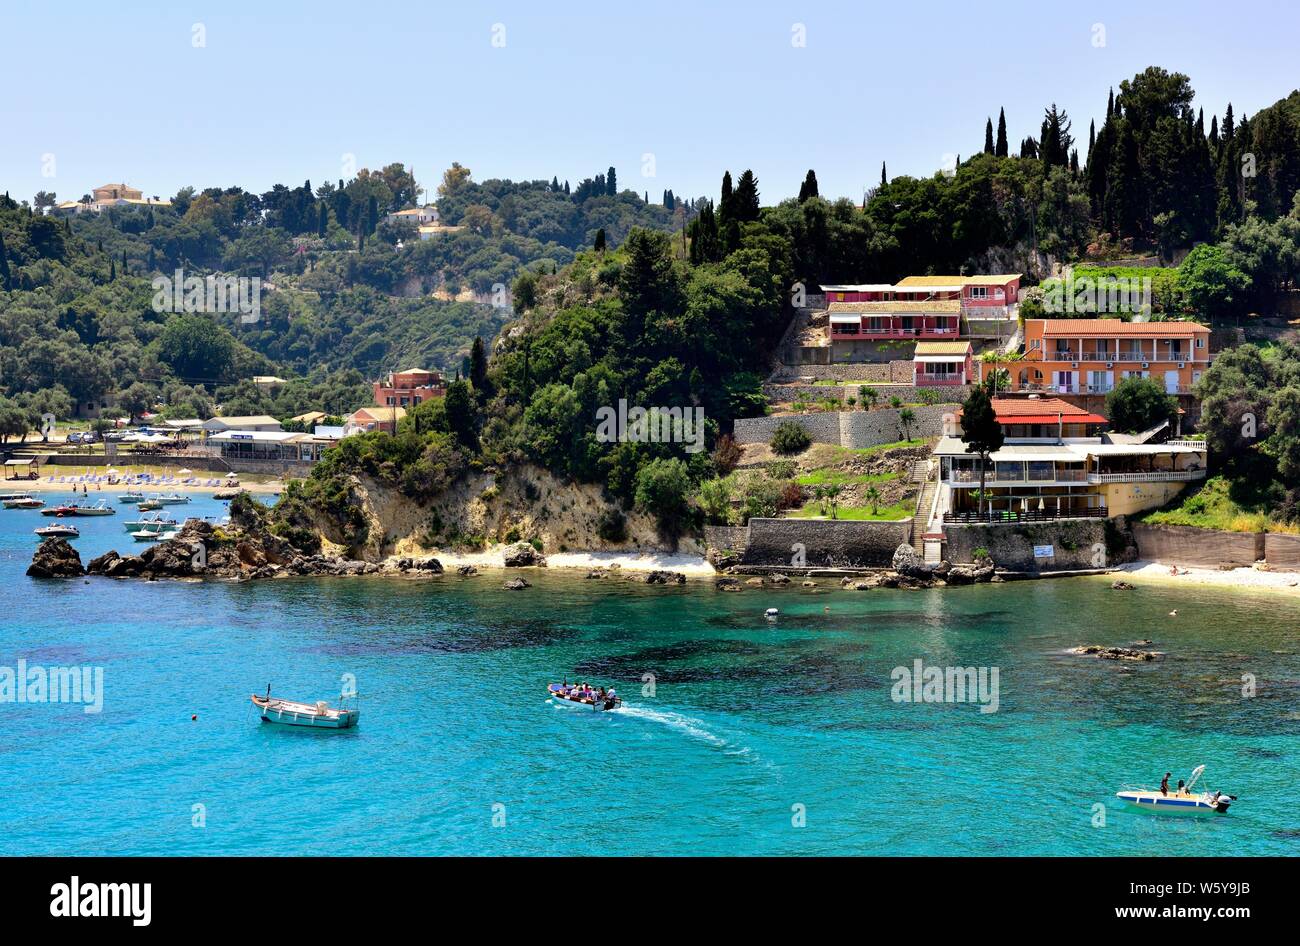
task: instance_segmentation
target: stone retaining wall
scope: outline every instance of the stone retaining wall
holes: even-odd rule
[[[777,426],[784,421],[793,421],[805,430],[814,443],[825,443],[860,449],[903,439],[903,430],[897,409],[882,409],[869,411],[828,412],[794,415],[780,415],[735,420],[733,436],[739,444],[769,442]],[[943,418],[954,411],[954,405],[949,404],[912,407],[914,418],[908,430],[911,438],[928,438],[941,436],[944,428]]]
[[[740,553],[745,551],[749,542],[749,527],[714,526],[709,525],[704,527],[704,539],[708,548],[721,550],[725,549]]]
[[[1264,538],[1265,558],[1270,565],[1286,570],[1300,570],[1300,536],[1276,533],[1266,533]]]
[[[772,565],[820,567],[888,567],[897,546],[911,543],[912,519],[878,522],[835,520],[772,519],[750,519],[749,537],[742,560],[744,565]]]
[[[1104,554],[1106,540],[1104,519],[1090,519],[1037,523],[995,525],[973,524],[949,524],[945,526],[946,541],[945,558],[953,563],[973,563],[975,549],[982,548],[987,551],[997,567],[1015,571],[1048,571],[1095,568],[1106,565]],[[1035,558],[1034,546],[1052,546],[1054,554],[1051,558]]]
[[[1171,564],[1208,567],[1217,567],[1222,564],[1248,565],[1265,558],[1266,538],[1265,533],[1238,533],[1179,526],[1134,523],[1132,529],[1142,559]],[[1275,542],[1275,549],[1281,553],[1282,544]]]

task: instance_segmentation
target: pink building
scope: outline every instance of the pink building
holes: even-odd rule
[[[419,369],[409,369],[388,374],[388,379],[374,382],[374,401],[377,406],[411,408],[432,397],[445,396],[446,388],[443,378],[438,372]]]
[[[914,386],[964,385],[975,381],[972,345],[966,341],[924,341],[917,343],[913,357],[914,373]]]

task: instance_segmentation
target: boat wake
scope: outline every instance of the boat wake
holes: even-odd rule
[[[710,730],[702,720],[678,712],[653,709],[644,706],[624,704],[615,714],[620,717],[630,717],[657,723],[693,739],[720,750],[727,755],[743,758],[749,761],[771,767],[769,763],[759,757],[749,746],[741,745]]]

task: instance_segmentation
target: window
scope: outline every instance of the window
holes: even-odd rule
[[[1195,347],[1198,349],[1204,348],[1204,341],[1205,341],[1203,337],[1197,337],[1195,343]]]
[[[988,296],[988,291],[987,287],[979,286],[974,287],[969,287],[969,297],[973,299],[986,299]]]

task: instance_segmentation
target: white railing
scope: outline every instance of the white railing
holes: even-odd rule
[[[1087,480],[1091,484],[1158,482],[1184,482],[1202,479],[1206,476],[1206,470],[1185,470],[1183,471],[1147,472],[1139,473],[1120,473],[1102,474],[1090,473]]]
[[[1201,450],[1208,450],[1208,446],[1206,440],[1184,439],[1172,439],[1167,441],[1165,445],[1173,446],[1192,447]]]

